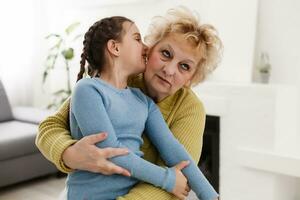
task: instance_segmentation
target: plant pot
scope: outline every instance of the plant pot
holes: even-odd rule
[[[267,84],[269,81],[270,74],[268,73],[260,73],[260,82],[263,83]]]

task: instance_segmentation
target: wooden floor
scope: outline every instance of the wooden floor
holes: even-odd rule
[[[0,189],[0,200],[57,200],[60,193],[63,189],[65,185],[65,183],[66,177],[59,177],[59,179],[56,175],[53,175],[49,176],[36,179],[15,185],[10,186]]]

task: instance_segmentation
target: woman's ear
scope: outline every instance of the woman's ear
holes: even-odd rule
[[[119,43],[114,40],[110,39],[107,43],[107,48],[109,53],[115,56],[119,56],[120,54],[120,48]]]

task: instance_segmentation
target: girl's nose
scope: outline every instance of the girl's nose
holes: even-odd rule
[[[146,46],[143,42],[143,53],[146,54],[147,54],[149,49],[148,46]]]
[[[143,43],[143,56],[145,60],[146,65],[148,61],[148,52],[149,48]]]

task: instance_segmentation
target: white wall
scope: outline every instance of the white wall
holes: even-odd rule
[[[296,0],[288,0],[284,1],[276,0],[260,0],[258,8],[258,14],[259,16],[257,26],[256,54],[256,63],[259,52],[265,51],[269,53],[272,68],[270,80],[271,83],[276,83],[298,85],[300,90],[300,58],[299,54],[300,50],[300,12],[300,1]],[[257,74],[254,74],[254,80],[257,80]]]
[[[84,33],[93,22],[103,17],[113,15],[124,15],[134,20],[140,28],[142,35],[146,32],[150,19],[154,16],[164,14],[166,10],[177,5],[184,5],[196,11],[200,14],[200,19],[204,22],[213,24],[218,30],[225,47],[223,59],[221,65],[209,79],[213,81],[242,82],[251,83],[251,76],[255,38],[255,29],[257,4],[256,0],[253,1],[241,2],[237,0],[229,0],[225,2],[214,0],[209,1],[185,0],[166,0],[162,1],[154,0],[134,1],[130,5],[124,4],[116,5],[114,0],[110,6],[106,1],[102,7],[97,1],[91,1],[95,3],[85,4],[81,1],[72,1],[71,4],[69,0],[58,4],[57,1],[47,1],[44,4],[45,19],[48,23],[45,28],[49,32],[59,32],[64,29],[67,25],[75,21],[82,22],[81,32]],[[41,93],[37,88],[34,104],[39,107],[49,98],[45,93]],[[49,89],[57,88],[57,85],[62,85],[65,83],[57,76],[51,83],[48,83]],[[79,60],[75,59],[73,63],[73,82],[75,83],[76,74],[79,68]],[[77,51],[78,56],[81,50],[80,44]]]
[[[186,0],[167,0],[161,1],[155,0],[135,1],[130,5],[123,4],[119,5],[106,5],[102,7],[99,4],[95,6],[91,5],[82,6],[82,1],[42,1],[35,0],[21,1],[13,0],[1,2],[1,23],[4,31],[1,31],[1,57],[5,58],[0,63],[0,75],[6,87],[13,104],[33,104],[37,106],[45,105],[50,96],[42,92],[41,84],[42,68],[48,47],[44,37],[50,32],[60,32],[69,24],[75,21],[82,22],[81,30],[83,34],[95,20],[110,15],[124,15],[136,21],[142,33],[145,33],[152,16],[163,14],[169,8],[181,4],[199,12],[201,21],[213,24],[218,29],[224,44],[224,55],[221,65],[208,80],[214,81],[239,82],[248,83],[257,79],[255,72],[252,78],[252,72],[255,67],[257,55],[262,51],[268,51],[272,67],[271,83],[293,84],[300,88],[300,58],[296,55],[300,51],[299,47],[300,23],[299,18],[300,2],[296,0],[278,1],[264,0],[244,1],[232,0],[222,1],[212,0],[208,1]],[[77,72],[79,63],[78,59],[73,62],[74,77]],[[45,90],[56,88],[47,82]],[[58,85],[64,83],[55,77],[54,82]],[[81,50],[81,43],[77,48],[77,55]]]
[[[224,44],[224,56],[221,64],[213,74],[210,80],[215,81],[221,81],[239,83],[251,83],[251,74],[253,62],[253,58],[256,26],[257,6],[257,0],[250,1],[228,0],[225,1],[211,0],[209,1],[203,1],[203,5],[202,14],[208,22],[214,24],[219,31],[222,40]]]
[[[1,43],[0,52],[1,57],[0,68],[0,77],[3,82],[9,96],[11,104],[27,105],[32,102],[32,87],[33,89],[32,77],[34,77],[35,71],[33,64],[35,58],[33,54],[33,50],[36,44],[35,41],[35,31],[36,33],[35,21],[36,17],[35,0],[22,1],[12,0],[10,1],[2,1],[0,4],[0,22],[1,26],[0,37],[0,45]]]
[[[258,12],[257,35],[255,55],[255,59],[254,63],[256,65],[260,52],[265,51],[269,53],[270,61],[272,67],[270,81],[271,84],[284,84],[293,85],[298,91],[297,97],[299,101],[291,105],[291,101],[289,102],[289,107],[300,108],[300,58],[299,54],[300,50],[300,11],[300,1],[296,0],[288,0],[284,1],[276,0],[261,0],[258,7]],[[253,73],[253,80],[258,81],[258,75],[254,64]],[[300,109],[297,110],[300,114]]]
[[[42,91],[41,82],[44,62],[49,45],[44,38],[48,33],[58,32],[62,32],[66,26],[75,21],[80,21],[82,24],[80,30],[83,34],[93,22],[103,17],[111,15],[124,15],[134,20],[140,28],[142,34],[146,32],[150,20],[153,16],[164,14],[167,9],[180,4],[198,12],[203,22],[207,22],[213,24],[218,29],[225,46],[223,60],[220,66],[209,80],[216,81],[239,82],[251,83],[251,75],[255,36],[255,29],[257,0],[242,2],[235,0],[220,1],[214,0],[207,1],[203,0],[145,0],[143,1],[131,0],[131,5],[123,3],[115,5],[123,1],[94,1],[90,0],[89,4],[80,0],[68,0],[60,1],[56,0],[48,1],[29,0],[25,2],[21,1],[13,0],[1,2],[1,23],[6,31],[1,32],[1,55],[4,58],[0,64],[0,74],[9,94],[12,104],[34,105],[39,107],[47,105],[50,95]],[[44,91],[54,90],[65,83],[61,77],[62,71],[57,70],[44,87]],[[74,84],[76,75],[79,68],[79,60],[77,57],[72,64],[73,76],[72,74]],[[77,44],[76,50],[78,57],[82,49],[81,44]],[[10,43],[11,38],[15,38],[14,45]],[[99,2],[104,2],[104,6],[100,6]],[[16,57],[14,52],[18,52]]]

